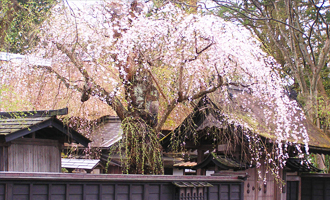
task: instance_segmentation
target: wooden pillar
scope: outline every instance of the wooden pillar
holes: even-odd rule
[[[204,150],[200,149],[198,149],[197,152],[197,164],[201,163],[204,159]],[[206,175],[202,172],[206,171],[202,169],[197,169],[197,173],[195,174],[200,175]]]

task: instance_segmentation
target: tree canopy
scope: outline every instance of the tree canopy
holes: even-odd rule
[[[126,150],[124,155],[127,159],[127,173],[159,173],[161,169],[161,151],[157,135],[163,128],[171,117],[179,123],[178,108],[189,107],[189,103],[217,90],[223,93],[223,101],[227,101],[231,98],[226,92],[229,86],[239,86],[257,98],[262,100],[266,106],[261,108],[266,122],[271,121],[276,126],[274,143],[278,145],[268,160],[275,165],[283,166],[288,155],[282,143],[292,136],[296,139],[293,143],[303,140],[308,151],[308,136],[305,129],[294,126],[305,116],[293,117],[299,106],[286,95],[282,87],[286,84],[278,72],[281,67],[272,57],[262,51],[260,42],[244,28],[211,15],[189,14],[170,3],[156,9],[151,3],[134,2],[130,5],[120,2],[104,2],[82,10],[73,10],[63,6],[58,6],[53,9],[52,16],[44,22],[38,36],[40,41],[36,47],[33,56],[52,60],[52,66],[30,65],[21,66],[19,75],[30,74],[26,79],[47,76],[48,82],[30,81],[30,86],[38,87],[40,93],[49,87],[47,95],[52,96],[46,100],[56,101],[60,98],[70,100],[73,94],[80,96],[70,108],[71,111],[81,112],[85,115],[91,114],[78,101],[83,104],[93,101],[112,108],[123,122],[123,139]],[[2,84],[10,84],[15,75],[10,74],[2,79]],[[238,116],[228,115],[228,120],[234,123],[241,120]],[[246,132],[246,138],[258,141],[257,135]],[[25,88],[24,93],[30,96],[34,94]],[[242,106],[252,104],[248,101],[243,101]],[[297,143],[296,147],[300,153],[302,149]],[[244,128],[253,129],[247,123]],[[255,151],[264,151],[257,146]],[[275,114],[270,110],[276,110]],[[259,159],[254,160],[258,163]]]

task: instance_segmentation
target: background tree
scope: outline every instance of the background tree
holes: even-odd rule
[[[46,19],[48,11],[50,10],[52,6],[56,4],[56,0],[2,0],[0,3],[0,51],[16,53],[20,53],[31,48],[36,44],[37,40],[36,36],[38,31],[38,26]]]

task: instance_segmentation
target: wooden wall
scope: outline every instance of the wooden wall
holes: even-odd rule
[[[60,146],[58,141],[53,140],[39,139],[26,138],[16,139],[17,140],[12,141],[8,147],[7,156],[7,166],[4,166],[5,171],[35,172],[61,172],[61,155]],[[5,160],[5,155],[1,157]]]

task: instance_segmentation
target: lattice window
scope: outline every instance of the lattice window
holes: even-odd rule
[[[214,186],[209,183],[205,182],[173,182],[174,185],[177,186],[176,193],[176,200],[207,200],[207,187],[211,187]]]

